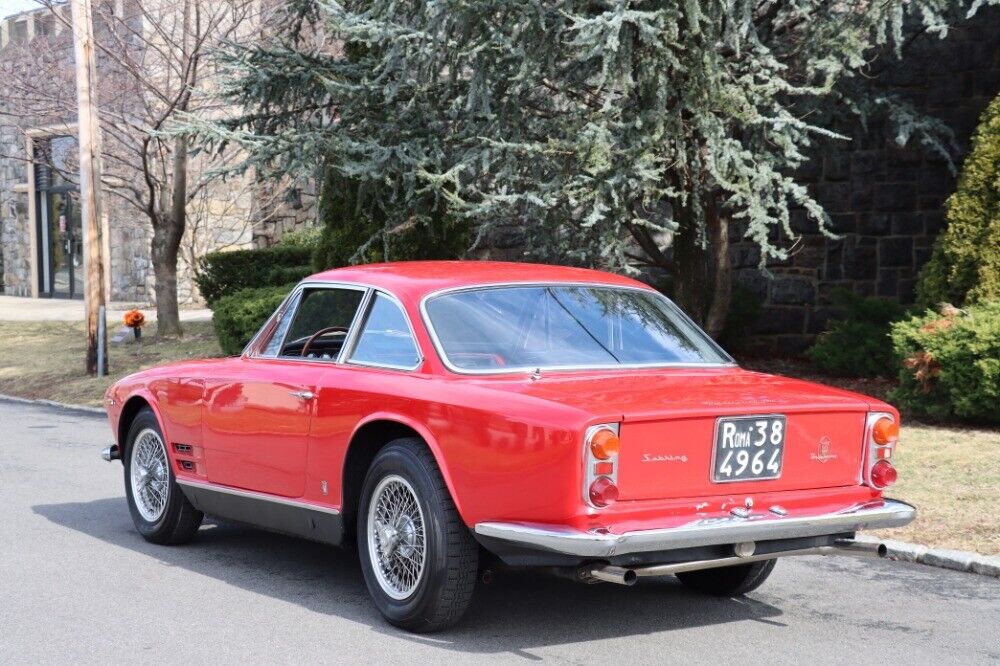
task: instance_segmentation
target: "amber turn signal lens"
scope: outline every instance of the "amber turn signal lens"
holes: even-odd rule
[[[876,443],[883,446],[897,443],[899,436],[899,425],[888,418],[881,418],[874,424],[872,436]]]
[[[593,434],[591,438],[590,444],[592,455],[599,460],[606,460],[619,453],[620,445],[620,440],[611,430],[602,429]]]
[[[591,502],[598,507],[605,507],[617,501],[619,495],[619,491],[616,485],[608,477],[602,476],[594,480],[590,487],[589,492]]]
[[[896,482],[898,474],[894,466],[887,460],[879,460],[871,467],[870,476],[872,485],[878,489],[886,488]]]

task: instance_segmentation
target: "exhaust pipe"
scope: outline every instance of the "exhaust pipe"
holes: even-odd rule
[[[584,566],[581,572],[583,578],[615,583],[629,586],[634,584],[639,577],[663,576],[672,574],[745,564],[783,557],[806,555],[849,555],[865,557],[883,558],[887,556],[887,547],[881,542],[860,542],[853,539],[836,539],[831,545],[761,554],[746,554],[754,552],[748,544],[735,544],[734,549],[734,556],[709,560],[693,561],[638,567],[631,569],[610,565]]]
[[[888,553],[887,547],[884,543],[878,542],[862,542],[851,539],[835,539],[832,547],[844,554],[882,558],[886,557]]]
[[[584,573],[584,577],[589,577],[598,580],[628,586],[634,585],[637,581],[637,575],[634,570],[611,565],[598,565],[586,569]]]

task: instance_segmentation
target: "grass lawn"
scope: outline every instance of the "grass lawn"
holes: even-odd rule
[[[153,333],[155,325],[149,326],[143,338],[141,354],[137,354],[138,346],[132,341],[122,344],[109,344],[109,362],[110,376],[99,379],[85,376],[86,333],[84,323],[68,322],[0,322],[0,393],[34,399],[47,399],[65,403],[95,406],[101,406],[104,392],[111,383],[124,376],[142,369],[179,359],[222,355],[210,322],[183,322],[185,334],[181,339],[158,339]]]
[[[1000,431],[964,429],[919,425],[906,425],[904,420],[899,447],[892,457],[899,471],[899,481],[886,494],[917,505],[918,518],[906,527],[877,532],[884,538],[918,542],[926,545],[975,551],[983,554],[1000,555],[1000,515],[997,511],[1000,500]]]
[[[894,457],[901,477],[889,494],[917,505],[918,519],[908,527],[880,532],[886,538],[914,541],[932,546],[970,550],[1000,556],[1000,460],[1000,430],[979,430],[909,424],[904,420],[900,446]],[[173,360],[221,355],[210,322],[186,322],[184,338],[159,340],[151,334],[144,338],[142,354],[137,356],[135,343],[110,346],[111,377],[98,380],[84,376],[85,335],[82,323],[0,322],[0,393],[28,398],[43,398],[67,403],[100,406],[104,391],[112,381],[137,370]],[[804,372],[800,366],[758,368],[831,383],[882,398],[892,386],[884,380],[855,380],[850,385]]]

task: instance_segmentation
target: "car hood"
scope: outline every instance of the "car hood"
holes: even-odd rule
[[[578,373],[542,372],[539,379],[500,377],[479,380],[493,388],[516,392],[587,411],[594,415],[630,421],[662,418],[666,412],[677,418],[701,416],[775,412],[866,411],[881,403],[873,398],[823,385],[785,377],[727,367],[707,369],[682,369],[630,370]]]

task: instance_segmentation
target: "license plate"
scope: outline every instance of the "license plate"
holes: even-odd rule
[[[785,415],[763,415],[717,419],[716,426],[713,459],[712,481],[718,483],[759,480],[776,479],[781,476],[784,448],[786,419]]]

